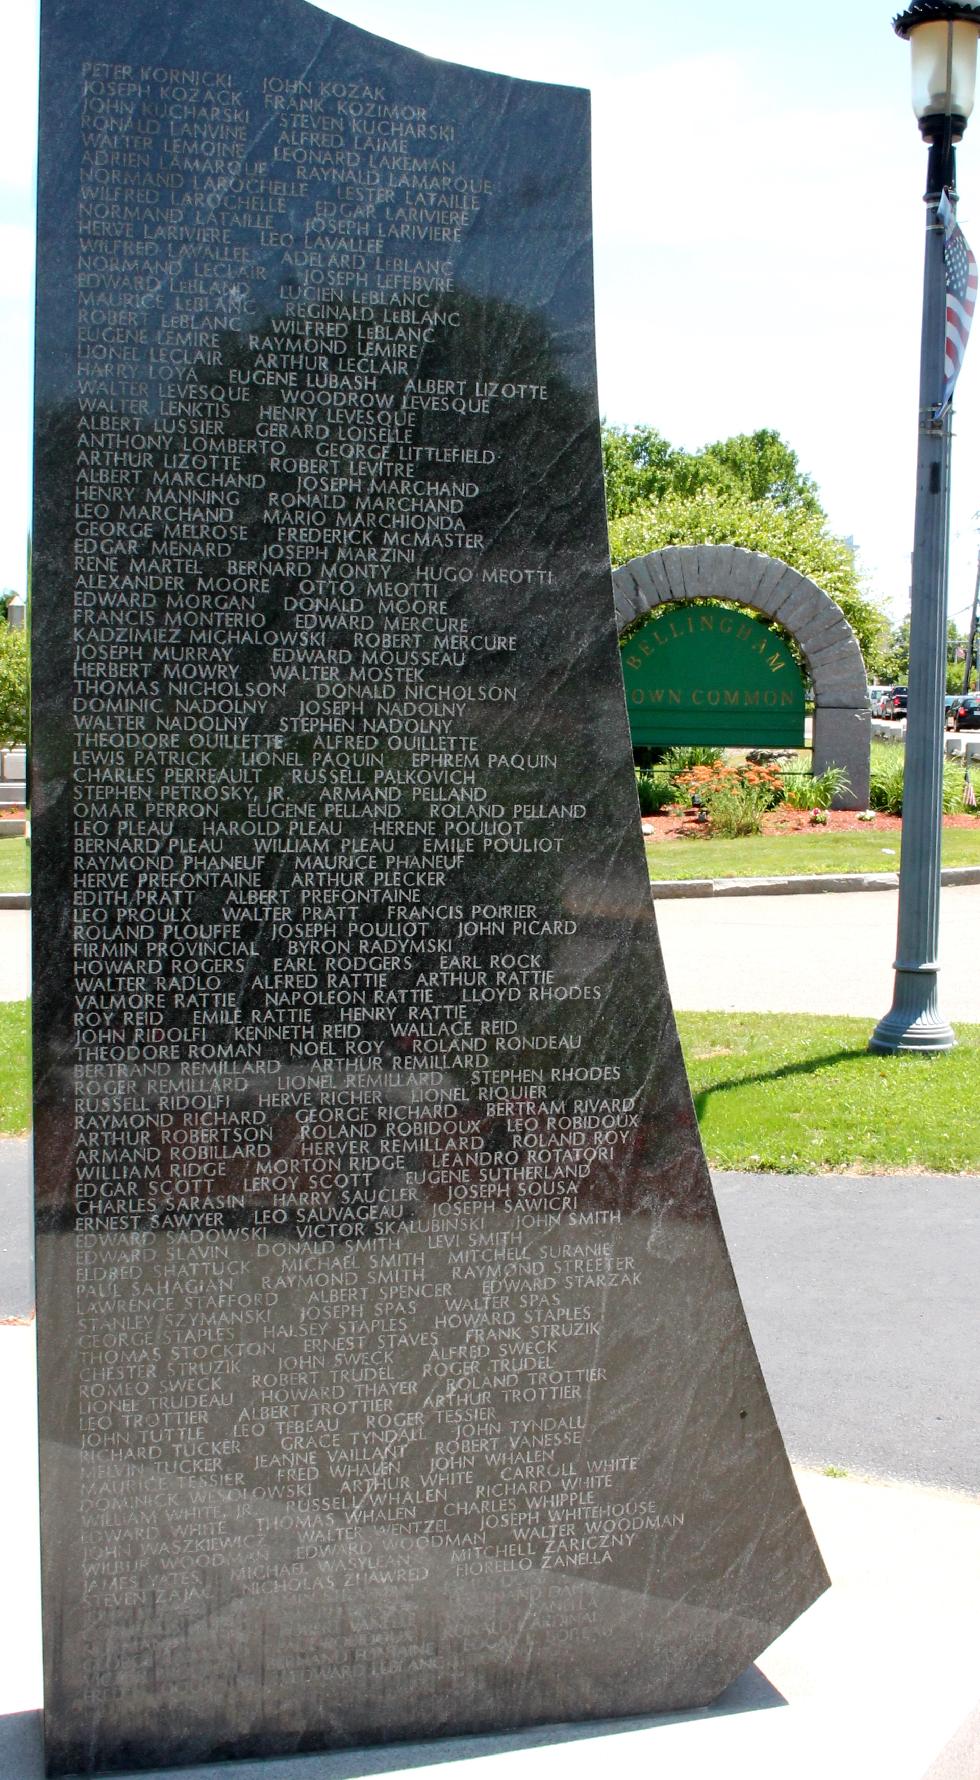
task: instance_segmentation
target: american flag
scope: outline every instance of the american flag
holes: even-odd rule
[[[937,412],[938,419],[950,405],[966,347],[977,299],[978,281],[977,262],[956,220],[955,200],[947,189],[943,194],[937,209],[937,218],[943,224],[945,235],[944,250],[946,289],[945,354],[945,383],[942,402]]]

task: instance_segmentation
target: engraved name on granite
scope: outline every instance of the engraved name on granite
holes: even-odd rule
[[[786,1463],[725,1252],[676,1039],[645,875],[610,592],[594,380],[587,95],[433,62],[296,0],[43,0],[33,754],[37,1195],[47,1753],[51,1773],[170,1764],[686,1706],[711,1699],[822,1590],[825,1579]]]

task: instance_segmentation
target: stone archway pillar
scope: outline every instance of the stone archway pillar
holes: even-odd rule
[[[700,545],[669,548],[636,558],[613,571],[613,582],[618,630],[662,604],[708,599],[736,602],[776,621],[794,637],[805,659],[814,690],[813,770],[816,775],[835,764],[846,772],[850,788],[834,801],[834,808],[866,809],[870,793],[870,709],[866,672],[857,639],[839,607],[818,585],[779,560],[732,545]]]

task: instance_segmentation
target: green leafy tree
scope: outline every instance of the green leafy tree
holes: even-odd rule
[[[763,429],[751,434],[743,434],[705,446],[696,459],[708,466],[717,466],[724,473],[732,490],[740,489],[753,501],[768,501],[789,511],[805,511],[826,520],[813,479],[800,470],[797,455],[774,430]]]
[[[639,427],[634,429],[604,428],[602,440],[607,509],[610,519],[616,518],[653,499],[660,499],[672,485],[672,475],[676,460],[685,454],[675,451],[654,427]]]
[[[910,648],[910,617],[906,616],[896,625],[892,626],[880,659],[881,664],[880,681],[885,684],[908,684]],[[959,631],[954,621],[949,621],[947,627],[946,693],[961,693],[963,687],[966,649],[969,635]],[[957,659],[957,650],[963,651]]]
[[[652,500],[660,500],[671,493],[692,496],[707,488],[732,494],[740,492],[751,501],[765,500],[788,510],[806,510],[825,518],[813,480],[800,470],[797,455],[774,430],[765,429],[715,442],[694,453],[672,447],[654,427],[642,426],[631,429],[608,427],[603,429],[603,449],[609,519],[615,519]]]
[[[704,488],[692,495],[674,493],[636,508],[610,523],[610,544],[615,566],[634,557],[674,545],[731,544],[779,558],[813,580],[837,602],[856,635],[870,673],[874,674],[879,656],[890,640],[887,617],[862,594],[851,548],[830,532],[820,510],[804,499],[788,507],[769,498],[751,499],[740,489]]]
[[[967,656],[971,641],[968,631],[960,631],[955,622],[950,620],[947,627],[947,660],[946,691],[949,695],[963,693]],[[975,671],[971,665],[970,686],[975,683]]]
[[[910,633],[910,619],[907,615],[900,623],[891,627],[880,660],[881,670],[880,679],[884,684],[907,684],[909,667]]]
[[[28,659],[26,638],[23,631],[10,629],[6,624],[0,624],[0,746],[26,745],[28,733]]]
[[[852,548],[831,532],[814,480],[800,469],[797,455],[778,433],[767,428],[712,443],[693,453],[674,448],[654,427],[604,428],[603,446],[613,564],[671,545],[729,543],[777,557],[811,578],[837,602],[856,633],[870,676],[884,675],[884,663],[893,642],[887,617],[862,593]]]

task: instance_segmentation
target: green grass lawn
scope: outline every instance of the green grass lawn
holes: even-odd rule
[[[31,1126],[30,1085],[30,1001],[0,1003],[0,1137],[24,1134]]]
[[[958,1049],[932,1057],[875,1055],[866,1050],[873,1021],[858,1018],[702,1012],[678,1014],[678,1024],[704,1143],[712,1166],[728,1169],[818,1173],[826,1171],[980,1173],[980,1122],[976,1117],[975,1098],[980,1052],[980,1026],[957,1026]]]
[[[980,1122],[973,1111],[980,1052],[980,1026],[957,1026],[958,1049],[935,1058],[872,1055],[866,1048],[872,1021],[852,1018],[710,1012],[678,1014],[678,1025],[706,1149],[713,1167],[788,1172],[980,1172]],[[18,1135],[29,1129],[29,1003],[0,1003],[0,1136]]]
[[[0,838],[0,893],[20,893],[29,889],[29,853],[25,838],[16,836]]]
[[[847,872],[860,873],[896,871],[900,859],[901,831],[878,829],[870,824],[859,829],[833,833],[819,829],[792,834],[748,836],[736,839],[687,839],[647,841],[646,851],[650,877],[654,880],[782,876]],[[943,830],[943,864],[947,866],[980,865],[980,819],[975,826]]]

